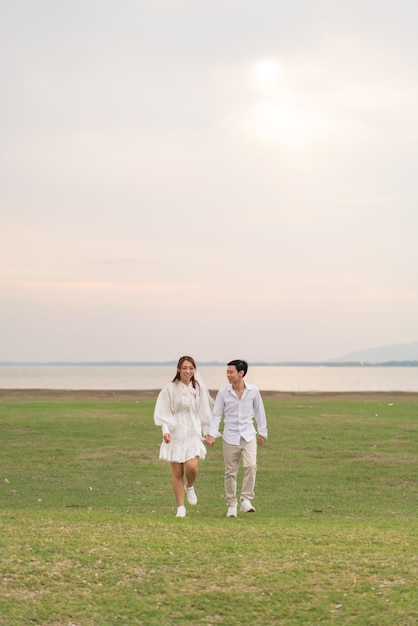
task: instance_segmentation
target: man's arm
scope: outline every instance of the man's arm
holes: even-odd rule
[[[263,442],[268,436],[267,423],[265,411],[264,406],[261,395],[259,390],[257,389],[254,400],[253,404],[254,408],[254,416],[257,424],[258,432],[258,442],[260,446]]]
[[[224,406],[224,401],[223,392],[219,391],[216,397],[210,426],[209,426],[207,434],[205,438],[207,445],[212,446],[214,445],[215,439],[222,436],[221,432],[219,430],[220,423],[222,418]]]

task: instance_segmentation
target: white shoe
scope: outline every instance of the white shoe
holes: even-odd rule
[[[177,509],[176,517],[186,517],[186,510],[185,506],[179,506]]]
[[[241,498],[241,502],[240,509],[241,512],[255,512],[255,509],[249,500],[245,498]]]
[[[198,500],[193,486],[189,488],[185,485],[185,489],[187,497],[188,502],[191,506],[195,506],[197,504]]]
[[[232,517],[236,518],[237,516],[237,506],[228,506],[226,517]]]

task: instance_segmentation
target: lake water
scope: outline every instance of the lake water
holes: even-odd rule
[[[159,389],[174,377],[175,366],[143,365],[105,365],[101,366],[89,365],[9,365],[0,367],[0,389],[120,390],[140,390]],[[391,391],[418,392],[418,367],[379,367],[255,366],[250,366],[246,379],[263,390],[290,392],[312,392]],[[202,366],[199,370],[209,388],[215,390],[226,384],[226,366]]]

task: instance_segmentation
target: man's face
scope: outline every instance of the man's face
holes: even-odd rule
[[[228,366],[227,368],[226,375],[229,383],[233,385],[239,383],[239,382],[243,377],[244,372],[242,370],[238,372],[236,368],[236,366]]]

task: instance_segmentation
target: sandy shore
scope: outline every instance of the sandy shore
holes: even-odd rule
[[[0,401],[18,400],[29,401],[52,401],[56,400],[63,401],[115,401],[138,400],[155,400],[160,389],[152,390],[62,390],[40,389],[0,389]],[[263,391],[261,393],[263,398],[300,398],[343,399],[384,400],[399,398],[418,402],[418,393],[407,392],[295,392]],[[215,397],[217,390],[211,390],[211,395]]]

